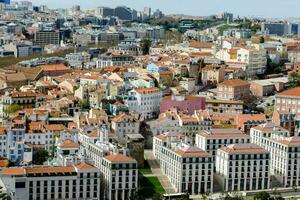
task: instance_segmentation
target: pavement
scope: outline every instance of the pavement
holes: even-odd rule
[[[175,193],[175,190],[169,180],[168,177],[162,174],[158,161],[155,158],[153,154],[152,150],[145,150],[144,153],[145,160],[147,160],[151,169],[152,173],[153,174],[147,174],[143,176],[148,177],[154,177],[154,176],[158,178],[162,186],[166,192],[167,193]]]

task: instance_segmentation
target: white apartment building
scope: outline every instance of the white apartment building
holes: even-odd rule
[[[290,137],[290,135],[289,131],[279,126],[274,124],[275,123],[267,122],[269,123],[259,125],[250,129],[250,132],[251,142],[263,147],[264,143],[263,143],[265,138],[272,138],[279,141],[280,140]]]
[[[264,138],[263,145],[267,150],[271,152],[271,174],[275,176],[282,184],[283,187],[287,187],[300,186],[300,136],[293,136],[295,137],[286,138],[278,141],[278,140],[271,138]]]
[[[232,144],[250,143],[251,139],[249,135],[245,134],[241,131],[237,129],[212,129],[209,131],[203,131],[196,134],[195,143],[196,146],[205,151],[215,156],[218,149],[226,146]]]
[[[138,113],[140,115],[140,119],[144,120],[145,119],[150,119],[158,115],[160,111],[160,104],[162,97],[162,93],[159,89],[159,88],[154,87],[152,88],[138,88],[131,91],[129,95],[128,99],[125,100],[126,104],[128,105],[129,111],[133,111]]]
[[[300,158],[299,154],[300,150],[300,137],[296,136],[290,137],[289,132],[285,129],[279,126],[277,126],[271,123],[266,124],[255,127],[250,130],[251,140],[260,146],[264,148],[270,152],[271,158],[270,173],[275,176],[277,180],[281,183],[283,187],[300,186]]]
[[[111,128],[117,137],[119,142],[122,143],[126,143],[126,135],[129,134],[139,134],[140,125],[140,121],[132,114],[121,113],[121,114],[117,116],[111,120]]]
[[[137,161],[127,156],[120,154],[110,154],[112,155],[105,156],[102,161],[101,171],[103,176],[103,179],[105,187],[105,199],[114,200],[125,200],[129,199],[132,192],[136,191],[138,187],[138,178]]]
[[[168,133],[162,134],[153,138],[153,151],[155,158],[159,161],[160,165],[162,171],[169,179],[176,192],[180,193],[187,192],[192,195],[195,195],[213,191],[213,170],[214,166],[213,159],[212,155],[196,147],[190,145],[190,140],[186,136],[176,133],[172,133]]]
[[[80,156],[79,153],[79,148],[80,146],[78,142],[75,142],[71,140],[67,139],[57,145],[56,154],[56,164],[60,166],[70,166],[79,164],[82,161]]]
[[[257,190],[268,189],[270,186],[270,175],[269,171],[270,167],[270,153],[263,148],[255,144],[249,143],[247,144],[234,144],[218,149],[216,157],[216,172],[215,174],[219,183],[221,184],[224,191],[242,191]]]
[[[134,63],[134,59],[133,56],[127,55],[126,54],[122,55],[114,55],[112,52],[111,55],[104,55],[100,56],[96,62],[96,67],[101,69],[106,67],[113,66],[127,66]]]
[[[128,151],[125,147],[121,148],[116,145],[109,142],[108,133],[106,128],[103,128],[101,131],[97,129],[91,130],[87,130],[87,132],[79,132],[79,140],[83,151],[83,155],[86,160],[94,165],[101,170],[101,173],[104,179],[105,185],[104,199],[108,199],[127,200],[132,191],[137,189],[137,161],[132,158],[128,157]]]
[[[85,163],[82,163],[76,166],[61,166],[57,167],[49,166],[37,166],[22,168],[21,167],[15,168],[3,168],[1,172],[1,179],[5,186],[6,187],[8,196],[10,196],[12,200],[39,200],[62,199],[69,199],[96,200],[100,199],[100,170],[92,166]]]
[[[263,74],[266,69],[267,58],[266,57],[266,50],[263,49],[259,47],[250,46],[246,46],[244,47],[235,47],[231,49],[223,49],[216,53],[217,58],[229,63],[231,62],[234,63],[238,63],[245,64],[245,68],[243,70],[248,74],[246,75],[250,76],[258,74]]]

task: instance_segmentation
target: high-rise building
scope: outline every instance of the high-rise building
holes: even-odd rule
[[[97,7],[96,11],[96,15],[104,17],[113,16],[114,14],[114,9],[107,7]]]
[[[9,5],[10,4],[10,0],[0,0],[0,3],[8,4]]]
[[[300,24],[298,23],[280,22],[264,22],[266,23],[262,23],[261,27],[261,31],[264,33],[268,34],[272,34],[280,36],[287,35],[296,35],[300,34]]]
[[[124,6],[119,6],[114,9],[114,16],[118,17],[121,20],[127,20],[131,21],[132,20],[136,20],[137,18],[137,11]]]
[[[58,31],[38,31],[40,32],[36,32],[34,36],[34,43],[35,45],[44,46],[49,44],[58,45],[60,44],[60,32]]]
[[[149,18],[150,16],[151,18],[151,8],[149,7],[144,7],[143,12],[144,16]]]

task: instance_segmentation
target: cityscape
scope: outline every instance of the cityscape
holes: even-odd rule
[[[151,0],[134,3],[130,0],[102,1],[65,1],[23,0],[0,0],[0,199],[7,200],[208,200],[300,200],[300,16],[296,14],[300,7],[300,2],[295,0],[259,2],[255,0],[248,8],[249,2],[233,5],[236,0],[228,0],[218,3],[214,0],[210,2],[189,0],[185,2]]]

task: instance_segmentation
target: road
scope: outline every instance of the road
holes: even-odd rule
[[[167,176],[163,175],[162,173],[158,162],[154,157],[152,150],[145,150],[144,153],[145,160],[147,160],[151,169],[152,173],[153,174],[148,174],[143,176],[148,177],[154,176],[158,177],[159,180],[162,186],[166,192],[167,193],[175,193],[175,191],[170,182]]]

